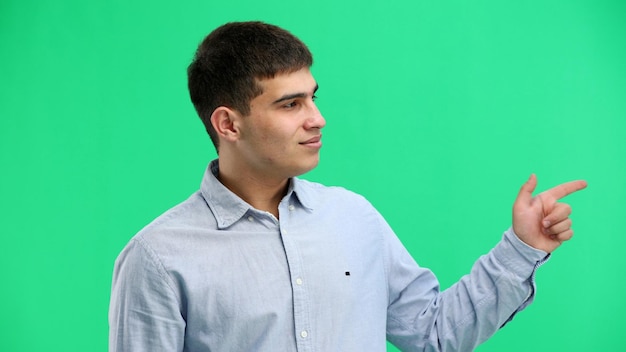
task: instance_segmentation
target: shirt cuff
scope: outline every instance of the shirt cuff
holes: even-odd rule
[[[510,272],[514,274],[523,280],[533,278],[535,269],[549,259],[549,255],[547,252],[531,247],[518,238],[511,227],[504,233],[502,241],[494,248],[493,253],[494,257]]]

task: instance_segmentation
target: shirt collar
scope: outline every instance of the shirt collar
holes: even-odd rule
[[[292,178],[290,184],[289,190],[287,196],[293,194],[292,197],[296,198],[301,206],[307,210],[311,212],[314,208],[315,200],[315,194],[308,181],[302,180],[298,178]]]
[[[201,188],[201,193],[212,212],[216,220],[219,229],[227,228],[239,220],[249,211],[254,208],[252,206],[240,198],[223,185],[217,178],[219,167],[217,158],[208,165],[203,178]],[[308,182],[296,178],[292,178],[285,198],[294,200],[305,209],[309,211],[313,210],[313,195],[309,186],[307,187]]]

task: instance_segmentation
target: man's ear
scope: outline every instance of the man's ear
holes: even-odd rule
[[[239,131],[237,121],[239,117],[239,113],[234,110],[224,106],[220,106],[214,110],[211,116],[211,122],[213,127],[220,139],[224,139],[228,141],[233,141],[239,138]]]

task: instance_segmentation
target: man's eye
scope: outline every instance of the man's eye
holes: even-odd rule
[[[292,108],[296,106],[297,105],[296,101],[295,101],[288,103],[283,106],[286,108]]]
[[[316,101],[318,97],[316,96],[318,95],[313,95],[312,98],[313,101]]]

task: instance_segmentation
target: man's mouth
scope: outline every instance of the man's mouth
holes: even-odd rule
[[[321,142],[321,135],[317,135],[305,141],[300,143],[302,145],[314,147],[321,147],[322,143]]]

